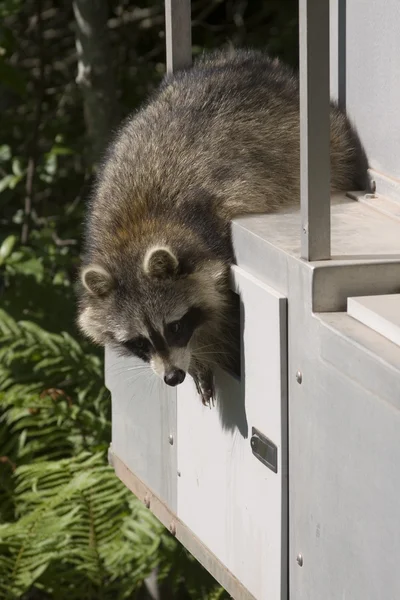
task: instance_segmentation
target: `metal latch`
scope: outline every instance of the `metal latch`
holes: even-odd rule
[[[253,454],[266,466],[274,472],[277,473],[278,469],[277,462],[277,446],[270,440],[260,432],[256,428],[252,427],[252,436],[250,442]]]

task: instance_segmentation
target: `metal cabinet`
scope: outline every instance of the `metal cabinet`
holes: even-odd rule
[[[287,318],[285,297],[239,267],[233,269],[234,285],[241,298],[242,340],[242,370],[240,379],[220,370],[216,374],[217,404],[212,410],[202,405],[192,380],[188,378],[176,391],[171,391],[133,359],[117,359],[112,353],[107,354],[107,384],[112,393],[112,416],[113,428],[112,451],[114,465],[124,465],[122,478],[152,506],[155,498],[168,508],[167,524],[179,537],[182,529],[202,546],[215,568],[232,581],[227,585],[235,595],[243,593],[245,597],[287,599],[287,534]],[[137,485],[143,485],[141,495]]]

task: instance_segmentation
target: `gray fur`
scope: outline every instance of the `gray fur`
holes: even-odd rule
[[[299,200],[299,100],[297,76],[286,67],[262,53],[251,51],[215,52],[199,60],[192,69],[167,76],[157,92],[143,108],[125,122],[109,148],[98,177],[90,208],[86,236],[86,281],[94,281],[103,289],[97,275],[88,277],[88,265],[98,265],[112,275],[113,283],[107,296],[94,294],[83,287],[80,299],[80,324],[83,331],[98,343],[120,345],[115,332],[129,336],[146,333],[146,321],[161,330],[172,314],[181,312],[193,306],[200,306],[209,317],[195,332],[190,343],[192,375],[206,373],[214,363],[230,366],[237,362],[237,318],[228,283],[229,266],[234,260],[231,244],[229,223],[232,218],[250,213],[268,213]],[[358,138],[345,115],[332,105],[331,114],[331,190],[360,189],[366,185],[367,162]],[[179,267],[165,277],[153,276],[143,268],[147,252],[154,246],[168,247],[177,259]],[[209,375],[202,377],[197,380],[209,387]]]

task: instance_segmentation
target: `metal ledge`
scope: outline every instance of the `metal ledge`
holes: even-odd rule
[[[232,234],[237,264],[286,296],[290,295],[288,269],[295,263],[301,265],[305,279],[310,288],[313,312],[329,312],[346,310],[347,297],[380,293],[398,293],[400,289],[400,221],[391,215],[382,213],[373,206],[350,199],[343,194],[332,197],[332,260],[309,262],[301,260],[299,232],[301,224],[299,208],[294,207],[278,213],[268,215],[247,217],[235,220],[232,224]]]

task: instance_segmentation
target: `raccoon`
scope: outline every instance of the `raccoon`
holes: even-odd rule
[[[203,403],[208,404],[214,399],[213,372],[215,365],[237,372],[239,360],[239,302],[230,289],[229,274],[234,258],[229,225],[233,218],[256,213],[270,213],[299,200],[300,179],[299,134],[299,79],[291,69],[260,51],[238,50],[228,52],[219,51],[202,57],[191,68],[166,77],[145,106],[125,121],[109,146],[99,172],[89,207],[80,282],[78,323],[82,331],[97,344],[113,346],[123,353],[132,354],[149,363],[154,371],[171,387],[182,383],[188,373],[193,377]],[[332,103],[331,112],[331,190],[363,189],[366,183],[367,163],[358,136],[344,114]]]

